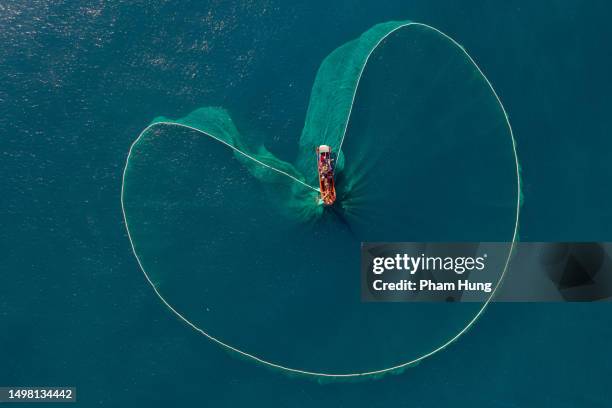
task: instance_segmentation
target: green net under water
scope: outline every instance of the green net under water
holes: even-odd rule
[[[359,296],[359,243],[391,241],[512,241],[516,238],[520,183],[512,134],[502,105],[477,66],[459,45],[432,27],[404,22],[379,24],[331,53],[322,63],[315,80],[295,164],[279,159],[262,145],[240,133],[224,108],[202,108],[181,119],[157,118],[136,140],[129,155],[124,175],[122,201],[130,238],[139,263],[161,299],[189,324],[239,354],[272,366],[304,374],[330,375],[375,374],[402,367],[440,350],[464,332],[484,308],[482,304],[361,303]],[[328,143],[339,155],[336,171],[338,202],[330,209],[318,204],[315,146]]]

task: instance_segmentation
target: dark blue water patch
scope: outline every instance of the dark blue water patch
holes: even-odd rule
[[[518,186],[516,162],[511,133],[500,105],[483,77],[459,48],[432,30],[412,27],[396,33],[374,52],[363,76],[356,98],[343,147],[347,164],[338,177],[340,206],[347,217],[362,234],[361,241],[469,240],[476,237],[486,237],[493,241],[513,241],[517,216]]]

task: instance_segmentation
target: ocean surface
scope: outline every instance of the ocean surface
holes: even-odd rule
[[[493,304],[471,330],[452,346],[399,375],[355,383],[326,383],[291,377],[235,357],[179,321],[160,301],[146,281],[132,253],[120,210],[121,177],[128,149],[140,131],[158,115],[180,118],[205,105],[227,108],[238,128],[260,138],[274,155],[290,161],[296,157],[310,92],[319,64],[332,51],[379,22],[408,19],[434,25],[461,43],[484,71],[504,103],[514,130],[522,171],[524,200],[519,233],[522,241],[610,241],[612,232],[610,106],[612,47],[604,40],[612,37],[607,18],[611,8],[606,2],[470,2],[347,2],[148,2],[127,4],[91,2],[0,2],[0,134],[3,172],[0,187],[3,196],[0,277],[0,385],[75,385],[82,406],[191,406],[367,406],[610,407],[612,308],[606,304]],[[449,327],[424,312],[416,328],[402,324],[388,339],[346,336],[324,312],[347,303],[308,307],[308,297],[284,311],[279,298],[267,331],[256,325],[262,303],[243,302],[240,296],[216,299],[232,307],[231,320],[216,312],[205,292],[206,281],[182,280],[180,272],[206,260],[176,255],[176,274],[160,268],[159,283],[171,282],[171,290],[205,322],[263,353],[313,369],[355,368],[353,359],[330,362],[330,355],[297,353],[318,340],[362,357],[357,369],[396,361],[411,330],[445,331]],[[480,168],[500,159],[491,152],[479,162],[475,145],[457,145],[475,167],[452,167],[453,156],[432,165],[442,141],[425,137],[430,122],[423,113],[419,139],[409,138],[410,147],[424,152],[405,165],[417,174],[409,184],[421,193],[407,213],[406,240],[438,238],[421,218],[427,213],[438,230],[448,226],[446,239],[508,240],[510,219],[503,218],[508,200],[488,202],[480,198],[513,182],[505,167]],[[378,91],[390,93],[403,73],[416,73],[408,54],[391,76],[375,75],[384,65],[374,65],[355,106],[361,120],[351,123],[348,134],[356,138],[374,128],[392,135],[389,100],[377,100]],[[156,160],[186,159],[181,154],[192,151],[190,166],[203,165],[212,154],[187,137],[174,157],[163,156],[174,144],[155,149],[142,171],[160,198],[175,176],[196,184],[199,173],[191,171],[179,175],[155,169]],[[189,241],[205,244],[214,233],[201,220],[187,224],[177,248]],[[256,214],[267,210],[261,202],[247,198],[231,211]],[[291,245],[278,236],[279,246],[312,245],[302,226]],[[473,175],[466,192],[456,188],[464,173]],[[328,249],[334,254],[348,251],[340,239]],[[481,214],[499,220],[469,224]],[[456,189],[446,198],[434,186]],[[330,225],[318,232],[329,237],[336,233]],[[252,335],[236,324],[243,317]],[[435,219],[463,220],[453,226]],[[406,354],[414,353],[413,344],[406,341]],[[251,196],[257,195],[257,186],[248,185]],[[288,259],[296,255],[289,250],[281,254]],[[445,79],[455,71],[440,71]],[[452,207],[457,214],[441,214]]]

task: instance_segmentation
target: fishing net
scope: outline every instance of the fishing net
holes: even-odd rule
[[[488,302],[457,304],[365,303],[360,302],[360,242],[427,241],[516,241],[520,198],[520,179],[513,137],[504,107],[482,71],[459,44],[433,27],[409,22],[391,22],[378,25],[332,52],[321,64],[314,83],[296,160],[292,164],[275,156],[244,129],[237,129],[223,108],[202,108],[181,119],[157,118],[136,139],[128,156],[122,186],[122,205],[130,239],[141,269],[164,304],[194,329],[238,355],[284,371],[327,378],[359,378],[402,369],[440,351],[462,335],[476,321]],[[338,156],[336,167],[337,201],[332,208],[319,205],[315,146],[329,144]]]

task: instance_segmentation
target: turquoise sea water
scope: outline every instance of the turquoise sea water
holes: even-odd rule
[[[446,351],[399,376],[372,382],[320,385],[311,381],[291,378],[233,358],[176,319],[156,298],[135,263],[123,227],[119,203],[120,177],[128,147],[140,130],[156,115],[180,117],[201,106],[222,106],[231,111],[237,126],[265,139],[266,146],[276,155],[289,159],[297,155],[297,145],[316,68],[329,52],[380,21],[409,18],[433,24],[460,41],[483,67],[507,107],[516,133],[525,184],[525,203],[520,231],[522,240],[609,240],[611,213],[607,205],[610,155],[607,72],[612,64],[603,21],[607,5],[592,3],[589,7],[569,2],[469,6],[390,3],[355,5],[244,3],[239,6],[166,3],[151,6],[39,4],[29,8],[13,3],[3,5],[1,111],[5,197],[2,241],[5,254],[0,291],[1,385],[75,384],[82,405],[180,404],[291,406],[436,406],[453,403],[462,406],[607,406],[611,396],[606,388],[610,313],[606,305],[493,305],[471,332]],[[453,158],[448,156],[441,167],[431,165],[413,181],[421,190],[462,175],[448,170]],[[406,232],[410,239],[429,239],[425,226],[416,234],[423,213],[449,208],[434,200],[430,209],[422,198],[404,213],[415,218]],[[379,101],[380,113],[367,109],[350,132],[364,132],[368,125],[380,130],[389,107]],[[501,175],[467,168],[474,178],[470,186],[494,187]],[[308,325],[297,326],[288,311],[279,310],[275,316],[290,331],[308,335]],[[265,332],[256,330],[242,339],[262,348],[269,342]],[[348,342],[330,328],[328,342],[342,341],[348,351],[359,351],[360,342]],[[268,351],[299,360],[291,351],[295,344],[289,341]],[[477,224],[494,238],[505,229],[502,224]],[[184,139],[184,151],[205,155],[194,140]],[[440,140],[421,141],[420,150],[439,145]],[[148,180],[158,187],[165,181],[157,174]],[[379,345],[369,358],[385,357]],[[303,318],[311,318],[318,311],[307,308]],[[468,240],[476,230],[460,228]],[[203,232],[196,228],[186,232],[198,238]],[[401,351],[401,337],[389,342]],[[386,86],[372,79],[373,90]],[[464,202],[466,218],[471,206]]]

